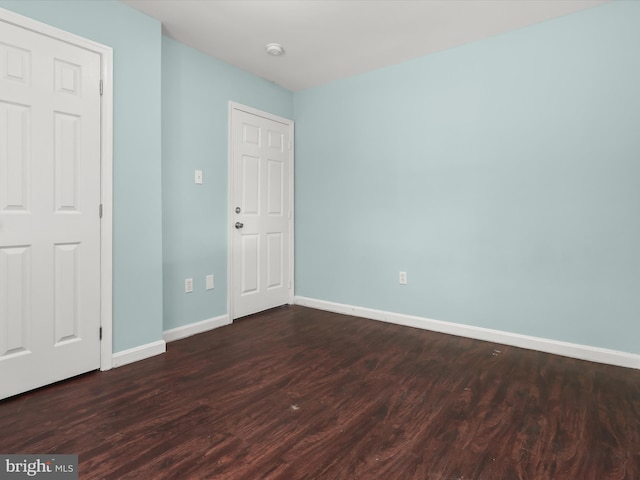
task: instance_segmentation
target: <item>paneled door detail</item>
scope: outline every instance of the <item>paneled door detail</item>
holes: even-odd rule
[[[0,20],[0,399],[80,374],[100,367],[100,125],[100,55]]]
[[[291,302],[291,266],[290,261],[292,213],[291,196],[291,174],[292,170],[291,139],[292,124],[284,119],[280,121],[233,107],[231,115],[232,167],[232,210],[231,214],[233,282],[232,288],[233,316],[237,318]]]

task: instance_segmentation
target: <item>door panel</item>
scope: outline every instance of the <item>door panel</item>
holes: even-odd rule
[[[78,180],[80,159],[78,157],[80,141],[79,130],[81,119],[74,115],[54,112],[54,132],[55,152],[54,156],[55,174],[55,206],[56,212],[77,212]]]
[[[100,54],[0,21],[0,176],[0,379],[0,399],[98,368],[100,364],[100,220],[98,212],[100,201]]]
[[[241,275],[242,281],[241,296],[258,293],[260,273],[260,239],[259,235],[253,235],[250,234],[242,236],[241,242],[242,252]]]
[[[284,261],[283,248],[284,244],[283,239],[283,234],[279,232],[267,234],[267,283],[266,285],[268,289],[280,288],[283,287],[283,265]]]
[[[290,181],[292,155],[290,150],[292,124],[279,121],[237,109],[232,109],[231,121],[232,135],[232,211],[232,258],[233,272],[232,297],[234,319],[287,303],[291,299],[290,249],[291,228]]]
[[[241,180],[242,196],[241,206],[244,216],[253,215],[259,215],[260,211],[260,157],[247,155],[242,155],[242,162]]]
[[[266,211],[269,216],[283,216],[283,208],[284,196],[283,185],[284,181],[283,176],[284,171],[283,162],[278,160],[268,159],[267,162],[267,207]]]
[[[78,296],[78,255],[79,243],[54,245],[54,308],[55,314],[54,319],[54,337],[55,345],[68,341],[80,339],[77,310]]]
[[[0,304],[5,307],[0,309],[0,324],[5,330],[5,335],[0,335],[0,358],[7,358],[29,351],[27,335],[28,331],[27,327],[30,322],[30,269],[30,247],[6,247],[0,249],[0,272],[5,273],[0,275]]]
[[[27,106],[0,101],[0,136],[3,140],[4,148],[0,149],[0,211],[27,211],[29,207],[29,190],[30,182],[28,178],[29,168],[28,156],[29,134],[29,123],[30,110]]]

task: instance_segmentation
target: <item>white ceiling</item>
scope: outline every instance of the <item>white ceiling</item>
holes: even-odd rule
[[[610,0],[120,0],[126,4],[161,21],[165,35],[216,58],[294,91],[302,90],[332,81],[415,58],[598,5]],[[265,53],[265,45],[271,42],[281,43],[287,52],[281,57],[272,57]]]

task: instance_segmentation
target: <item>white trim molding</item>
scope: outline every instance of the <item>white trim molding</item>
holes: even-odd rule
[[[100,350],[100,370],[109,370],[112,366],[113,347],[112,274],[112,254],[113,210],[112,206],[113,176],[112,172],[113,158],[113,49],[107,46],[5,9],[0,8],[0,20],[5,22],[57,40],[65,42],[98,54],[101,59],[101,79],[102,85],[101,108],[101,129],[100,133],[101,149],[101,202],[102,206],[100,259],[101,271],[101,322],[102,334]]]
[[[166,343],[163,339],[158,341],[153,342],[126,350],[118,352],[113,354],[113,368],[119,367],[155,356],[166,352]]]
[[[531,336],[467,325],[396,313],[304,297],[295,296],[295,304],[327,311],[344,314],[411,327],[517,347],[532,350],[600,363],[629,368],[640,369],[640,355],[619,351]]]
[[[163,331],[163,337],[166,343],[185,338],[231,324],[229,315],[224,314],[220,316],[197,322],[182,326]]]
[[[107,49],[101,54],[102,70],[101,124],[101,200],[102,210],[101,233],[101,322],[102,332],[101,355],[101,371],[112,369],[113,343],[113,99],[113,50],[109,47],[104,47]]]

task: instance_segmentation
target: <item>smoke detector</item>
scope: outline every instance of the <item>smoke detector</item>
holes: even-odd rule
[[[265,46],[267,53],[273,56],[281,56],[285,53],[283,48],[280,44],[276,43],[270,43]]]

